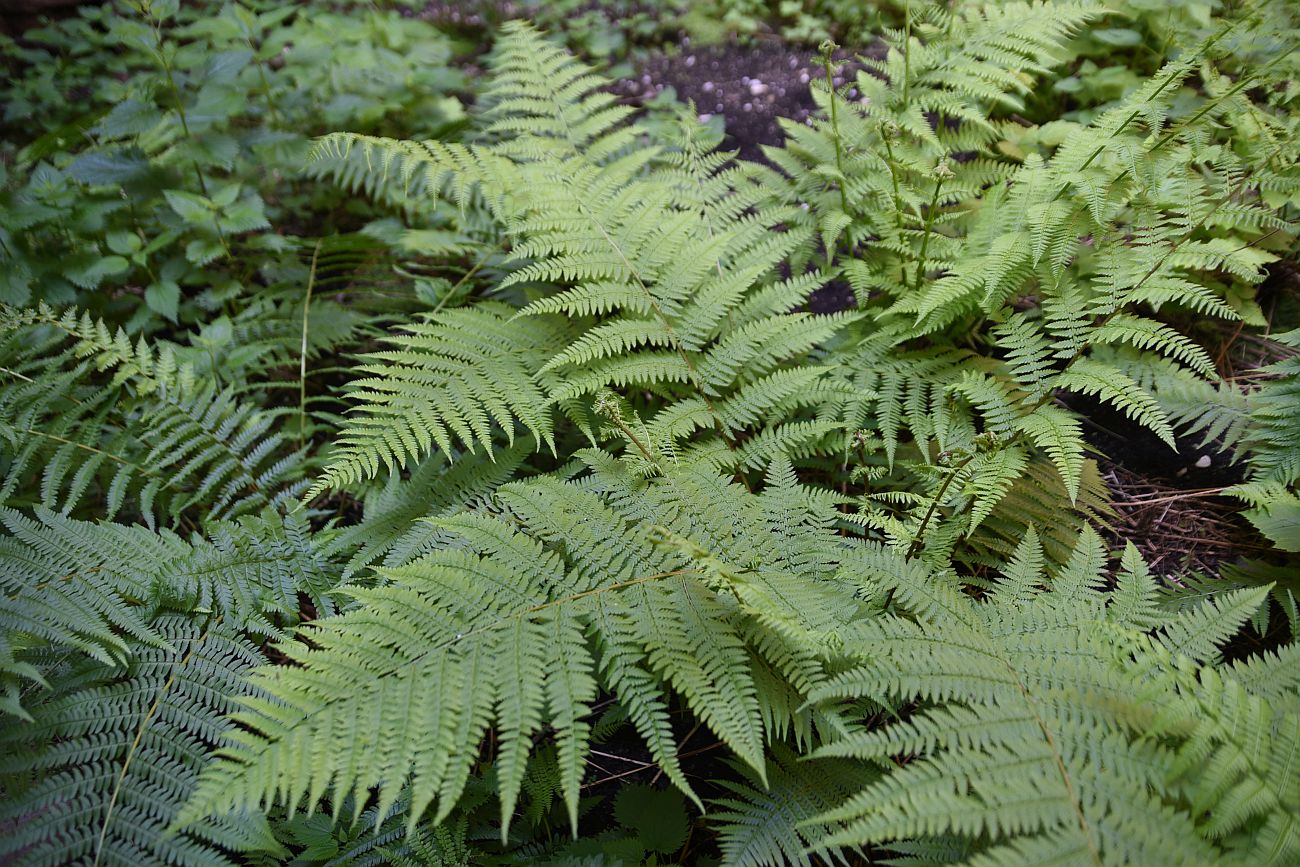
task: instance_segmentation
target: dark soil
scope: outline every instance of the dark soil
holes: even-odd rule
[[[678,51],[652,53],[639,64],[635,75],[615,82],[614,92],[637,105],[672,87],[681,101],[693,101],[703,120],[719,115],[723,117],[727,134],[724,147],[738,150],[742,159],[763,160],[762,147],[780,145],[784,139],[778,119],[783,117],[799,123],[809,123],[815,106],[810,90],[813,79],[824,79],[826,73],[819,57],[813,52],[771,39],[744,46],[734,43],[694,48],[685,37]],[[841,52],[836,55],[835,86],[843,85],[855,75],[848,53]],[[856,91],[849,90],[849,98],[856,98]]]
[[[1176,437],[1177,451],[1111,406],[1083,396],[1069,395],[1064,397],[1068,406],[1082,417],[1084,436],[1088,443],[1112,463],[1160,484],[1185,490],[1219,487],[1235,484],[1243,480],[1243,466],[1230,462],[1230,455],[1221,453],[1217,443],[1201,444],[1199,437]]]
[[[848,310],[856,309],[858,301],[851,287],[847,282],[840,280],[835,280],[816,290],[810,298],[807,307],[810,312],[823,315]]]

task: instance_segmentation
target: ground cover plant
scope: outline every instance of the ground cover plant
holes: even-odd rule
[[[1296,284],[1300,16],[1291,3],[983,3],[627,4],[183,4],[143,0],[99,5],[6,38],[0,219],[0,863],[29,865],[870,864],[1291,864],[1300,861],[1300,296]],[[692,101],[717,90],[683,72],[678,93],[653,80],[669,59],[762,55],[806,76],[806,114],[770,132]],[[1194,504],[1230,529],[1215,557],[1173,556],[1133,510]],[[1161,457],[1124,469],[1120,449]],[[647,77],[641,100],[615,82]],[[776,85],[750,78],[754,106]]]

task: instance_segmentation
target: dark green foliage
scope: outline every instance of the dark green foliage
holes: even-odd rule
[[[263,817],[244,814],[196,824],[183,835],[169,835],[166,830],[178,807],[188,797],[207,754],[232,726],[224,717],[233,707],[242,677],[262,656],[228,626],[201,623],[192,618],[162,617],[152,625],[162,646],[139,648],[125,669],[75,663],[59,672],[58,685],[31,708],[32,722],[4,729],[3,783],[8,797],[0,819],[16,830],[6,834],[1,853],[30,864],[230,864],[222,849],[278,849]]]

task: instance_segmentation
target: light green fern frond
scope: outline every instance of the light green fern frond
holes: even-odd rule
[[[350,588],[360,607],[309,627],[309,645],[294,642],[283,649],[298,665],[262,669],[254,679],[274,699],[253,701],[234,718],[241,723],[185,814],[185,820],[240,805],[313,803],[328,793],[333,804],[378,786],[381,815],[409,785],[413,822],[435,801],[435,822],[448,815],[465,784],[477,746],[491,725],[496,727],[503,830],[515,808],[533,738],[546,725],[554,732],[564,797],[573,823],[591,734],[585,718],[601,685],[615,693],[656,760],[679,788],[691,792],[677,759],[667,715],[669,691],[679,694],[705,724],[747,764],[760,770],[769,729],[811,739],[813,731],[841,729],[837,715],[804,706],[803,696],[823,679],[810,634],[836,636],[856,609],[851,590],[828,581],[838,561],[829,500],[801,491],[789,469],[775,469],[765,494],[753,495],[702,467],[681,467],[649,481],[629,464],[592,452],[593,475],[575,484],[544,477],[499,488],[491,509],[437,521],[449,540],[405,566],[378,569],[382,585]],[[760,667],[778,672],[794,691],[768,693],[758,688]]]
[[[1104,590],[1095,536],[1084,534],[1069,565],[1044,577],[1035,542],[1026,541],[988,603],[974,602],[941,572],[919,582],[901,566],[874,570],[867,579],[887,589],[910,615],[887,615],[865,625],[864,664],[837,677],[814,697],[891,696],[895,701],[919,703],[901,721],[829,744],[819,754],[881,760],[902,755],[909,760],[821,819],[847,826],[824,837],[824,845],[871,844],[954,835],[968,839],[979,851],[967,863],[1124,863],[1187,864],[1287,862],[1300,848],[1293,815],[1297,794],[1292,775],[1275,769],[1276,749],[1290,751],[1300,720],[1247,691],[1224,671],[1173,654],[1162,641],[1206,659],[1226,633],[1218,629],[1221,607],[1169,616],[1158,606],[1157,587],[1131,548],[1113,593]],[[1260,603],[1262,592],[1240,598],[1243,610]],[[1266,835],[1233,836],[1247,828],[1268,827]],[[1202,775],[1207,760],[1220,771]],[[1158,642],[1148,636],[1152,627],[1161,628]]]
[[[513,443],[518,423],[541,445],[554,448],[552,401],[544,391],[539,373],[545,359],[560,345],[566,329],[560,320],[535,318],[526,329],[513,324],[508,307],[485,303],[432,315],[422,323],[409,326],[409,333],[389,338],[395,349],[372,353],[358,370],[364,376],[350,384],[350,394],[360,416],[342,432],[328,469],[307,494],[309,500],[329,487],[355,483],[377,475],[382,468],[395,471],[437,449],[447,454],[459,446],[492,454],[494,437],[501,435]]]
[[[494,289],[501,296],[526,299],[513,319],[489,304],[441,314],[391,353],[374,355],[354,389],[362,417],[344,430],[341,449],[312,492],[360,481],[436,448],[491,446],[493,423],[511,437],[515,419],[552,448],[551,406],[577,419],[604,393],[649,393],[667,399],[661,411],[677,421],[657,425],[667,448],[717,435],[732,452],[749,429],[765,446],[731,458],[733,467],[772,459],[780,448],[795,452],[826,432],[825,426],[808,426],[835,387],[822,383],[828,368],[807,363],[808,357],[853,317],[794,312],[825,279],[817,272],[776,280],[779,265],[812,238],[789,226],[797,209],[774,203],[746,171],[731,168],[691,131],[671,139],[669,149],[643,146],[648,130],[626,121],[628,112],[597,87],[601,80],[525,24],[508,26],[493,56],[493,73],[482,111],[483,144],[467,146],[334,136],[321,144],[328,154],[359,148],[372,156],[380,171],[422,172],[428,189],[443,189],[460,202],[481,193],[511,240],[509,273]]]
[[[724,864],[730,867],[783,867],[788,864],[809,867],[814,863],[806,850],[810,844],[830,829],[817,826],[809,827],[804,824],[843,800],[875,773],[866,763],[841,760],[801,762],[788,750],[776,747],[769,761],[765,784],[743,765],[736,767],[744,781],[718,780],[727,793],[713,802],[717,809],[712,818],[718,829]],[[852,863],[837,850],[827,853],[832,864]]]

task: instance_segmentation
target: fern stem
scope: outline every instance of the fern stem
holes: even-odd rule
[[[480,270],[485,266],[489,258],[500,250],[502,246],[500,242],[481,256],[475,264],[453,285],[447,290],[429,315],[435,315],[443,309],[446,305],[456,294],[460,288],[464,285]]]
[[[132,462],[116,455],[87,444],[65,438],[58,435],[26,427],[22,432],[33,435],[44,437],[60,443],[72,446],[104,457],[110,460],[140,471],[144,474],[158,476],[157,471],[150,467]]]
[[[186,652],[159,689],[145,716],[137,727],[134,738],[124,759],[106,809],[96,846],[92,867],[97,867],[100,862],[108,828],[120,793],[124,784],[126,775],[142,740],[144,733],[161,706],[161,701],[174,682],[178,670],[183,669],[193,655],[195,646],[205,641],[209,632],[205,630]]]
[[[1006,667],[1022,696],[1039,729],[1043,735],[1051,752],[1080,829],[1087,843],[1092,862],[1098,867],[1105,867],[1076,792],[1070,775],[1056,740],[1046,722],[1038,712],[1036,706],[1018,673],[1010,663],[1003,659],[1002,663]]]
[[[300,354],[299,399],[299,426],[297,447],[301,452],[304,444],[306,421],[305,405],[309,322],[309,309],[317,273],[318,260],[323,240],[319,238],[313,251],[303,305]]]
[[[939,195],[943,184],[943,177],[941,176],[936,179],[934,190],[927,210],[925,223],[916,271],[914,279],[915,289],[920,289],[924,275],[926,257],[933,224],[938,208]]]
[[[657,463],[647,448],[625,423],[619,414],[612,417],[615,424],[633,444],[646,460],[653,465]]]
[[[3,366],[0,366],[0,373],[9,374],[26,382],[31,383],[35,381],[31,378],[19,372]]]
[[[901,233],[904,228],[904,214],[899,182],[896,167],[896,162],[892,146],[892,131],[881,128],[881,137],[885,147],[892,188],[896,224]]]
[[[830,102],[830,112],[835,154],[836,167],[838,175],[837,184],[842,212],[847,216],[848,210],[847,193],[845,187],[846,179],[836,91],[833,74],[832,55],[835,45],[828,40],[822,44],[822,56]],[[827,255],[831,256],[831,251],[827,251]]]
[[[908,102],[909,98],[910,70],[910,48],[912,21],[911,16],[911,5],[909,0],[905,7],[904,54],[904,72],[902,86],[902,101],[905,106]]]
[[[925,532],[939,505],[943,500],[946,493],[951,484],[959,474],[976,456],[973,452],[951,468],[951,472],[944,480],[931,503],[919,526],[906,555],[907,560],[914,559],[923,548]]]

